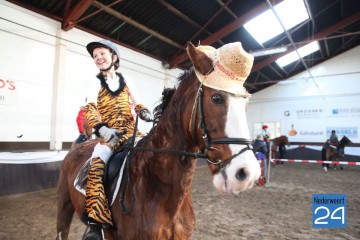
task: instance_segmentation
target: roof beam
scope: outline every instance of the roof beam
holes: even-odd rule
[[[269,9],[269,5],[265,2],[243,15],[224,27],[208,37],[202,40],[201,43],[203,45],[210,45],[216,41],[224,37],[239,28],[245,23],[251,19],[255,16]],[[184,52],[180,54],[171,59],[169,63],[171,67],[175,67],[176,66],[188,58],[187,54],[188,53]]]
[[[299,44],[298,48],[305,45],[311,41],[315,41],[320,40],[328,35],[341,29],[357,21],[359,21],[360,17],[360,12],[357,13],[333,25],[326,29],[315,34],[311,37],[309,37],[305,39]],[[257,71],[262,68],[270,64],[294,49],[294,48],[289,47],[287,52],[274,55],[273,56],[259,62],[253,66],[252,71],[253,72]]]
[[[103,8],[105,12],[106,12],[127,23],[151,35],[167,43],[180,49],[184,49],[185,48],[181,45],[175,42],[169,38],[165,36],[164,36],[157,32],[141,24],[122,14],[108,7],[97,1],[94,1],[93,5],[99,8]]]
[[[196,34],[192,36],[189,41],[191,41],[197,37],[211,22],[213,22],[214,19],[221,13],[222,13],[226,6],[227,6],[234,0],[228,0],[228,2],[223,6],[215,13],[212,16],[202,27],[200,30],[195,33]],[[218,38],[213,41],[213,42],[217,41],[222,38]],[[211,34],[208,38],[212,36]]]
[[[95,1],[93,0],[80,0],[70,12],[65,12],[65,16],[62,22],[62,29],[65,31],[67,31],[73,28],[75,25],[77,21],[85,12],[92,4]]]
[[[209,35],[213,34],[212,33],[187,16],[177,9],[170,4],[163,0],[159,0],[157,1],[171,12],[179,17],[185,21],[189,24],[193,26],[198,29],[202,29]],[[219,40],[220,44],[224,44],[223,42]],[[180,50],[180,51],[181,52],[183,49]]]
[[[225,9],[229,14],[230,15],[235,19],[239,18],[237,16],[237,15],[232,12],[231,9],[220,0],[215,0],[220,6],[225,8]]]

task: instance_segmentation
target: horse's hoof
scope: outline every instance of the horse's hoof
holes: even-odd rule
[[[327,167],[325,167],[327,166],[323,167],[324,171],[327,172]]]

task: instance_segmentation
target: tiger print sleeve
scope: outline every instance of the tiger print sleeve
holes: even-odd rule
[[[100,124],[102,123],[101,117],[99,113],[95,103],[89,103],[85,106],[84,111],[85,109],[85,116],[87,120],[90,127],[95,128]]]
[[[140,110],[144,109],[148,109],[144,105],[140,103],[139,97],[132,79],[130,77],[126,76],[124,76],[125,82],[129,90],[129,94],[132,101],[135,107],[135,113],[139,115]]]

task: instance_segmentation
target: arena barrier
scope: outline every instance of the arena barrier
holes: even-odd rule
[[[271,164],[273,164],[278,161],[290,162],[307,163],[316,163],[335,164],[360,166],[360,162],[350,161],[337,161],[319,160],[307,160],[289,159],[282,159],[274,158],[273,160],[271,157],[269,162],[268,160],[268,165],[266,177],[266,183],[270,183],[270,174]]]
[[[271,159],[270,158],[271,162],[281,161],[288,162],[292,162],[309,163],[318,163],[333,164],[350,165],[359,165],[360,167],[360,162],[348,161],[336,161],[318,160],[306,160],[288,159],[280,159],[274,158],[276,159]]]

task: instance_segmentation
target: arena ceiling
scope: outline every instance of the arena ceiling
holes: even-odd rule
[[[263,49],[268,50],[283,46],[288,50],[284,52],[255,57],[254,65],[245,87],[252,93],[256,92],[308,69],[355,47],[360,44],[360,5],[359,0],[304,0],[310,19],[260,45],[243,27],[244,23],[280,2],[279,0],[253,0],[249,1],[231,0],[106,0],[99,1],[93,0],[8,0],[10,2],[40,14],[61,22],[63,30],[68,31],[75,27],[90,33],[113,41],[119,44],[150,56],[163,62],[164,67],[178,67],[184,69],[191,67],[185,49],[189,41],[195,44],[211,45],[217,48],[226,43],[238,41],[242,42],[244,49],[249,52],[255,52]],[[280,57],[315,40],[319,42],[320,50],[284,67],[280,67],[275,61]]]

